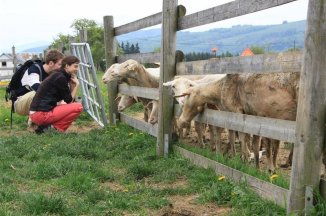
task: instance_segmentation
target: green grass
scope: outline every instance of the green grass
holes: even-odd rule
[[[268,211],[273,209],[274,215],[285,215],[285,210],[275,205],[260,199],[244,185],[239,186],[228,180],[220,181],[212,170],[195,167],[187,160],[176,154],[171,154],[168,159],[156,156],[156,139],[120,123],[117,127],[110,127],[102,129],[95,129],[85,134],[61,134],[53,132],[49,132],[42,135],[28,134],[23,137],[15,136],[8,136],[1,139],[0,144],[0,168],[1,172],[0,183],[0,215],[120,215],[127,212],[131,214],[142,215],[157,211],[170,203],[168,196],[198,194],[197,204],[213,203],[231,208],[231,214],[238,211],[238,201],[244,199],[254,203],[261,203],[261,207],[257,207],[257,212],[264,213],[266,204],[270,207]],[[179,179],[184,179],[186,183],[183,187],[167,187],[174,184]],[[112,188],[109,184],[118,185],[118,189]],[[167,185],[161,188],[154,185]],[[147,186],[150,181],[152,186]]]

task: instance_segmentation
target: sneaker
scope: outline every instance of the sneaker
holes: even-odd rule
[[[40,125],[35,129],[35,133],[38,134],[42,134],[43,133],[50,128],[51,128],[51,125]]]

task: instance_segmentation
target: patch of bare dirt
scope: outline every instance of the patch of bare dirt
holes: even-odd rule
[[[173,196],[169,196],[166,198],[170,201],[170,205],[156,211],[152,210],[148,210],[148,215],[155,216],[208,216],[225,215],[232,209],[229,207],[220,207],[213,203],[203,204],[205,205],[196,203],[196,198],[197,200],[198,195],[177,195]],[[188,183],[186,178],[179,178],[175,182],[167,184],[168,183],[154,183],[147,179],[145,179],[145,183],[146,187],[159,188],[175,188],[186,187]],[[106,182],[101,185],[103,188],[107,188],[113,191],[128,191],[128,189],[121,185],[117,183],[113,182]],[[126,213],[122,215],[131,215]]]
[[[207,216],[226,215],[231,209],[232,208],[226,207],[220,207],[212,203],[208,204],[202,205],[197,204],[196,201],[197,195],[182,196],[176,195],[178,196],[172,196],[168,198],[171,203],[169,206],[163,208],[154,214],[150,214],[152,215],[167,216]]]
[[[67,129],[66,133],[86,133],[93,129],[97,128],[101,128],[101,126],[96,122],[94,121],[86,125],[77,125],[74,121],[73,124]]]

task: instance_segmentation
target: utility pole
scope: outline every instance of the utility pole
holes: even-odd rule
[[[13,63],[14,66],[13,70],[14,74],[16,72],[17,64],[17,59],[15,50],[15,46],[13,44],[12,49]]]

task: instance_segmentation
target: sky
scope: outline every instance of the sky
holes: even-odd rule
[[[28,45],[36,45],[50,43],[60,34],[66,34],[75,35],[74,30],[70,27],[74,20],[84,18],[96,21],[99,24],[103,24],[103,17],[108,15],[113,16],[115,27],[143,18],[162,11],[162,4],[163,0],[120,0],[118,1],[108,0],[11,0],[0,0],[0,54],[4,52],[11,52],[12,46],[15,46],[17,51],[24,49]],[[281,6],[250,14],[186,30],[187,31],[204,31],[215,28],[226,28],[241,24],[264,25],[280,24],[285,20],[289,22],[305,20],[307,15],[308,0],[298,0]],[[232,1],[230,0],[179,0],[178,4],[185,6],[187,11],[186,15],[220,5]]]

